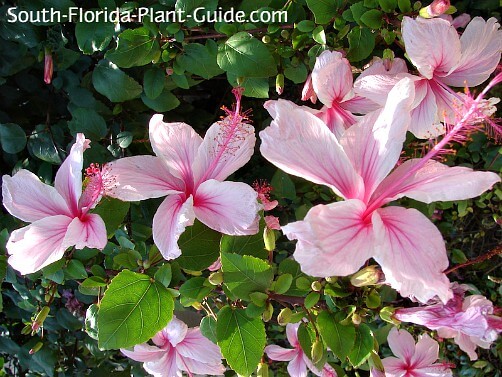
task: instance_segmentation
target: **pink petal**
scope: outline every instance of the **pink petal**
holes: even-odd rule
[[[447,365],[439,364],[433,364],[433,365],[426,367],[422,368],[418,368],[414,370],[414,377],[452,377],[453,375],[451,369],[449,369]]]
[[[335,51],[324,51],[317,57],[312,74],[312,84],[315,92],[320,101],[326,106],[331,107],[333,102],[341,102],[344,97],[351,91],[353,82],[352,70],[350,64],[347,59],[343,58],[342,53]]]
[[[474,171],[470,168],[457,166],[453,167],[448,166],[436,161],[430,160],[421,168],[403,181],[400,181],[423,160],[419,159],[413,159],[406,161],[402,164],[384,180],[375,193],[373,197],[377,197],[385,191],[388,193],[388,201],[395,200],[404,196],[427,203],[439,201],[454,201],[472,198],[480,195],[501,180],[497,173],[488,172]]]
[[[299,347],[299,343],[297,335],[298,329],[300,324],[299,322],[297,323],[288,323],[286,326],[286,335],[289,342],[292,346],[296,348]]]
[[[5,175],[3,177],[2,189],[3,203],[4,207],[14,216],[26,222],[33,222],[49,216],[60,215],[64,215],[71,216],[70,211],[63,197],[52,187],[41,182],[36,175],[27,170],[21,169],[12,177]]]
[[[223,375],[226,369],[220,361],[216,363],[207,363],[187,357],[182,356],[178,352],[176,358],[178,367],[182,370],[190,373],[189,376],[198,375]]]
[[[184,339],[176,345],[176,351],[181,355],[204,363],[213,364],[221,363],[222,356],[218,346],[202,335],[199,328],[189,329]]]
[[[78,249],[83,249],[84,247],[95,248],[102,250],[107,245],[107,233],[105,225],[101,217],[96,214],[88,214],[82,219],[77,217],[73,219],[71,223],[69,224],[67,233],[65,237],[64,243],[69,246],[74,246]]]
[[[182,342],[187,334],[188,330],[188,326],[182,321],[178,319],[174,316],[173,318],[164,329],[160,332],[152,339],[156,345],[161,345],[166,339],[172,346],[177,347],[178,343]],[[161,341],[159,340],[159,336],[163,340]]]
[[[345,109],[341,108],[339,104],[335,103],[333,107],[329,108],[325,106],[318,112],[315,115],[323,121],[328,127],[330,131],[334,134],[337,139],[340,139],[346,130],[348,128],[357,122],[358,117],[354,115]]]
[[[453,296],[449,288],[450,284],[446,276],[443,272],[448,266],[449,262],[447,256],[444,242],[440,231],[421,213],[414,209],[406,209],[399,207],[388,207],[379,209],[373,213],[372,221],[378,246],[375,259],[380,264],[385,275],[386,281],[404,297],[409,296],[414,297],[421,302],[426,302],[436,295],[445,303]]]
[[[318,277],[337,276],[345,276],[356,272],[368,259],[374,255],[374,242],[371,224],[364,222],[363,217],[366,206],[360,201],[355,199],[324,205],[318,205],[309,210],[304,220],[288,224],[282,227],[283,233],[290,239],[298,239],[294,256],[295,260],[300,264],[302,271],[309,275]]]
[[[193,201],[192,196],[185,200],[183,195],[171,195],[166,197],[157,210],[153,219],[153,239],[159,250],[166,260],[174,259],[181,255],[181,251],[178,246],[177,242],[180,236],[184,231],[186,226],[192,226],[195,218],[193,210]]]
[[[411,360],[415,352],[415,342],[413,337],[410,333],[405,330],[399,330],[396,328],[392,328],[387,338],[388,343],[394,355],[400,359],[404,361],[409,365],[411,365]]]
[[[412,358],[411,362],[417,369],[429,367],[438,359],[439,355],[439,344],[428,335],[424,333],[419,339],[416,345],[415,353]]]
[[[368,67],[359,75],[356,81],[370,75],[383,75],[394,76],[400,73],[407,73],[408,71],[407,66],[405,60],[398,58],[393,59],[392,61],[388,59],[382,59],[378,57],[374,57],[372,61]]]
[[[381,107],[385,105],[389,93],[396,84],[402,79],[406,77],[410,78],[412,80],[417,80],[417,77],[406,73],[399,73],[395,75],[384,74],[364,75],[363,74],[354,82],[354,90],[357,96],[365,98]]]
[[[275,216],[264,216],[265,223],[267,228],[269,229],[280,230],[281,228],[279,221],[279,218]]]
[[[199,149],[193,165],[195,180],[197,184],[209,179],[214,179],[222,181],[247,163],[253,154],[256,141],[255,131],[252,125],[245,123],[240,117],[228,116],[222,120],[213,124],[207,131],[203,141]]]
[[[163,114],[155,114],[150,121],[149,127],[150,141],[153,149],[157,156],[162,157],[165,162],[171,169],[172,174],[183,180],[187,183],[193,181],[192,165],[198,150],[202,143],[202,139],[188,124],[179,122],[173,123],[163,123]]]
[[[345,198],[352,198],[359,197],[363,191],[362,180],[354,170],[350,160],[346,155],[335,136],[320,119],[290,102],[283,100],[266,102],[265,107],[274,118],[270,126],[260,133],[262,143],[260,149],[263,156],[285,172],[304,178],[312,182],[330,186],[336,193]]]
[[[105,165],[103,169],[103,180],[108,183],[105,188],[107,195],[117,198],[124,201],[136,201],[160,197],[181,192],[185,190],[185,183],[173,175],[163,159],[159,157],[144,155],[142,156],[126,157],[112,162]]]
[[[303,352],[299,352],[289,363],[287,369],[289,373],[290,377],[307,377],[307,366],[304,360],[304,356]]]
[[[73,218],[63,215],[55,215],[57,216],[46,217],[36,221],[30,225],[12,232],[6,246],[7,250],[10,255],[8,262],[12,267],[24,275],[35,272],[52,263],[62,258],[66,249],[70,245],[65,245],[65,237],[68,227]]]
[[[157,361],[166,354],[166,351],[161,349],[157,347],[146,344],[138,344],[140,345],[135,345],[132,351],[125,349],[120,349],[121,353],[135,361],[142,362],[150,362]]]
[[[439,123],[440,119],[438,116],[438,105],[436,96],[430,85],[428,80],[421,80],[416,82],[415,86],[417,95],[421,96],[422,100],[418,102],[412,111],[412,117],[409,129],[417,138],[426,139],[433,138],[444,133],[444,127]]]
[[[402,24],[402,36],[405,43],[406,52],[410,60],[417,68],[422,75],[428,79],[439,73],[446,73],[457,64],[460,58],[460,41],[456,29],[447,21],[439,18],[429,19],[404,17]]]
[[[295,358],[298,354],[298,351],[295,349],[289,349],[285,348],[275,345],[269,345],[265,347],[264,351],[267,355],[268,358],[275,361],[290,361]]]
[[[475,17],[467,26],[460,39],[462,54],[458,63],[452,68],[447,76],[441,78],[441,81],[448,85],[459,87],[467,86],[471,87],[479,85],[488,79],[490,75],[496,68],[500,60],[502,47],[502,30],[499,29],[500,25],[495,18],[491,18],[485,21],[480,17]]]
[[[413,100],[414,90],[413,82],[405,78],[395,85],[389,94],[387,102],[383,110],[366,115],[359,123],[349,128],[340,140],[342,146],[357,172],[363,178],[365,189],[365,200],[369,199],[374,190],[393,168],[398,160],[401,153],[407,130],[410,123],[410,111]]]
[[[360,96],[356,96],[341,103],[340,102],[340,107],[352,113],[365,114],[379,109],[381,106],[373,101],[369,99]]]
[[[81,132],[76,135],[76,140],[71,149],[70,153],[60,167],[55,178],[55,187],[65,200],[73,215],[78,217],[78,201],[82,192],[82,180],[83,154],[84,150],[88,148],[89,142]]]
[[[477,360],[478,358],[476,351],[476,347],[477,345],[475,341],[473,341],[474,337],[471,337],[460,332],[458,332],[457,336],[455,336],[454,340],[457,345],[458,345],[460,349],[467,353],[471,361]]]
[[[144,369],[155,377],[163,377],[168,376],[177,377],[181,377],[182,375],[181,371],[177,363],[177,354],[174,347],[170,347],[169,349],[164,350],[164,355],[160,357],[157,361],[150,361],[143,364]]]
[[[408,372],[408,364],[402,360],[394,357],[386,357],[388,358],[382,359],[382,363],[384,367],[385,371],[384,377],[408,377],[407,370]]]
[[[232,235],[246,235],[255,234],[259,231],[258,219],[259,221],[258,212],[261,208],[257,201],[257,193],[249,185],[239,182],[222,182],[212,179],[202,183],[198,188],[194,200],[194,211],[197,218],[206,225],[215,230],[222,233]]]

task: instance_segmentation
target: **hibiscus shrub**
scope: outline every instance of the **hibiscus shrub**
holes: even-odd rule
[[[502,94],[500,9],[498,0],[412,2],[408,0],[264,0],[62,1],[2,1],[0,36],[0,144],[2,152],[2,211],[0,215],[0,375],[180,376],[184,375],[335,376],[502,376],[501,316],[502,134],[495,108]],[[283,11],[281,19],[257,22],[138,19],[143,9],[159,12],[241,12],[246,16]],[[67,15],[71,8],[91,12],[116,10],[133,18],[118,21],[36,20],[23,23],[23,17],[49,8]]]

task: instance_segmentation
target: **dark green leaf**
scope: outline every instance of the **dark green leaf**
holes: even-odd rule
[[[81,261],[74,259],[72,259],[68,264],[64,272],[67,279],[71,279],[75,280],[88,278],[87,277],[88,275],[86,270],[84,266]]]
[[[271,185],[273,188],[273,192],[276,197],[280,198],[284,198],[292,200],[296,199],[296,191],[294,183],[288,175],[280,170],[277,170],[273,177],[271,181]]]
[[[49,132],[45,130],[47,126],[43,125],[38,125],[35,130],[29,138],[28,143],[28,148],[34,156],[44,161],[48,162],[52,164],[61,164],[62,161],[57,148]]]
[[[195,277],[188,280],[181,285],[179,289],[180,295],[191,299],[199,301],[203,299],[210,291],[211,293],[212,288],[204,285],[206,278],[202,277]]]
[[[362,323],[356,328],[356,334],[354,345],[348,356],[351,363],[354,367],[360,366],[370,355],[373,349],[374,343],[373,335],[369,327],[366,324]]]
[[[179,54],[176,59],[179,64],[188,71],[204,78],[209,79],[223,72],[216,62],[216,53],[202,44],[196,43],[192,43],[185,46],[182,54]]]
[[[101,94],[107,97],[111,102],[121,102],[137,98],[142,94],[142,87],[132,78],[127,75],[113,64],[103,62],[94,69],[92,77],[92,81],[95,89]]]
[[[169,285],[171,281],[172,277],[172,269],[170,264],[164,264],[156,271],[154,276],[155,280],[159,282],[165,286],[167,288]]]
[[[125,217],[129,210],[130,205],[128,202],[124,202],[114,198],[106,197],[99,204],[93,211],[95,213],[101,216],[106,225],[108,237],[111,238],[120,225],[123,221]]]
[[[104,118],[95,111],[91,109],[83,108],[75,108],[72,113],[72,120],[68,122],[68,126],[72,134],[75,135],[80,132],[84,134],[87,138],[94,140],[98,140],[106,136],[107,132],[107,127]]]
[[[143,85],[145,94],[148,98],[153,99],[157,98],[162,92],[164,88],[165,82],[165,72],[159,68],[154,67],[145,71]]]
[[[146,95],[142,95],[141,98],[144,104],[155,111],[160,113],[169,111],[179,106],[180,102],[177,97],[168,90],[164,89],[162,93],[154,99],[149,99]]]
[[[363,14],[360,19],[367,26],[373,29],[377,29],[381,27],[382,23],[382,12],[378,10],[374,9],[371,9]]]
[[[362,27],[354,27],[348,35],[349,45],[349,49],[347,57],[349,59],[352,61],[359,61],[365,59],[370,55],[373,50],[375,46],[375,36],[370,29]]]
[[[394,12],[395,9],[398,4],[397,5],[397,0],[379,0],[379,3],[382,10],[387,13],[391,13]]]
[[[307,0],[307,5],[314,15],[317,24],[325,24],[329,23],[332,18],[337,14],[337,7],[335,1],[331,0]]]
[[[75,25],[75,34],[79,48],[85,54],[91,54],[97,51],[103,51],[108,46],[114,34],[115,26],[113,23],[106,23],[101,20],[94,22],[80,22]]]
[[[142,27],[135,29],[127,29],[118,36],[117,48],[113,51],[109,51],[105,54],[105,58],[111,61],[120,67],[127,68],[135,66],[142,66],[150,63],[156,60],[160,57],[160,47],[156,37],[152,36],[147,28]]]
[[[209,228],[197,220],[196,219],[193,226],[187,228],[183,234],[180,237],[178,244],[183,254],[176,260],[181,268],[197,271],[205,269],[215,262],[219,256],[219,246],[221,234]]]
[[[322,337],[325,343],[338,358],[343,361],[349,354],[353,348],[356,338],[356,331],[354,325],[343,325],[337,322],[333,316],[326,311],[322,311],[317,318],[317,326]]]
[[[268,257],[268,252],[264,249],[263,231],[265,224],[264,220],[260,219],[260,227],[257,234],[248,236],[236,236],[222,235],[220,245],[220,251],[226,253],[233,253],[243,255],[249,255],[264,259]]]
[[[201,321],[200,326],[200,330],[203,336],[207,338],[216,344],[217,343],[216,330],[217,321],[211,316],[205,316]]]
[[[88,308],[86,312],[85,321],[85,330],[90,337],[95,340],[99,339],[98,338],[98,332],[97,321],[99,306],[96,304],[91,304]]]
[[[27,139],[24,131],[19,125],[11,123],[5,124],[0,124],[0,141],[2,148],[5,152],[14,154],[20,152],[25,148]]]
[[[270,87],[268,78],[241,78],[241,82],[240,86],[244,88],[243,95],[247,97],[260,98],[269,98],[269,89]],[[227,79],[234,87],[238,86],[237,81],[238,76],[227,71]]]

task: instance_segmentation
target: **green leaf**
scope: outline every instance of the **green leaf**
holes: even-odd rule
[[[144,75],[143,86],[145,94],[148,98],[153,99],[158,98],[164,89],[165,83],[165,72],[159,68],[154,67],[147,70]]]
[[[108,98],[112,102],[121,102],[137,98],[141,95],[142,91],[141,85],[118,68],[114,64],[102,62],[93,70],[92,81],[96,91]]]
[[[356,337],[356,328],[352,325],[342,325],[336,321],[333,315],[326,311],[322,311],[317,318],[317,326],[322,337],[325,343],[338,358],[343,361],[351,352],[355,343]]]
[[[204,285],[206,278],[202,277],[195,277],[188,280],[181,285],[179,289],[180,295],[191,299],[199,301],[201,300],[211,292],[212,288]]]
[[[306,297],[304,302],[305,308],[309,309],[316,305],[320,298],[320,296],[319,292],[310,292]]]
[[[183,234],[180,237],[178,244],[183,254],[176,260],[181,268],[194,271],[200,271],[205,269],[215,262],[219,256],[219,246],[221,234],[211,229],[197,220],[195,220],[194,225],[187,228]]]
[[[216,329],[218,344],[223,355],[232,369],[240,375],[245,376],[250,376],[255,370],[262,356],[266,341],[266,335],[263,321],[259,317],[251,319],[246,315],[244,309],[233,309],[228,306],[224,306],[218,314]]]
[[[261,219],[258,233],[254,235],[244,236],[236,236],[222,235],[220,245],[220,251],[223,253],[233,253],[241,255],[248,255],[257,257],[265,260],[268,256],[268,252],[264,249],[263,231],[265,224],[264,220]]]
[[[360,1],[350,6],[350,10],[353,18],[358,24],[362,24],[360,19],[363,14],[369,9],[364,6],[364,1]]]
[[[296,191],[294,183],[288,175],[282,171],[278,169],[274,175],[271,181],[271,185],[273,188],[273,192],[276,197],[280,198],[284,198],[292,200],[296,200]]]
[[[93,211],[95,213],[101,216],[106,225],[108,237],[111,238],[115,232],[122,223],[129,210],[130,205],[128,202],[124,202],[117,199],[106,197],[99,204]]]
[[[72,259],[68,264],[64,272],[67,279],[71,279],[75,280],[80,279],[84,279],[88,277],[87,271],[81,261],[74,259]]]
[[[292,81],[296,84],[302,83],[306,81],[308,73],[308,71],[305,65],[306,64],[300,63],[299,65],[295,67],[291,66],[287,67],[284,71],[284,73],[285,77]]]
[[[352,61],[358,61],[362,60],[366,58],[370,55],[373,50],[375,46],[375,36],[370,29],[362,27],[354,27],[348,35],[349,44],[349,48],[347,58]]]
[[[147,65],[156,60],[160,57],[160,47],[156,37],[151,35],[149,30],[145,27],[141,27],[136,29],[127,29],[118,36],[117,46],[115,50],[109,51],[105,54],[105,58],[111,61],[120,67],[125,68]]]
[[[114,278],[105,293],[100,305],[98,316],[98,340],[100,348],[107,349],[114,349],[130,347],[148,340],[167,325],[172,318],[174,306],[173,297],[166,288],[161,284],[152,280],[149,276],[132,272],[128,270],[123,270]]]
[[[177,97],[168,90],[164,89],[161,94],[154,99],[151,99],[145,95],[142,95],[141,98],[144,104],[155,111],[160,113],[169,111],[179,106],[180,102]]]
[[[272,55],[268,49],[263,43],[246,32],[239,32],[231,37],[221,46],[217,56],[217,62],[221,69],[238,76],[247,77],[257,77],[266,78],[277,74],[277,65]]]
[[[332,0],[307,0],[307,5],[314,15],[316,24],[326,24],[330,22],[333,17],[337,14],[337,10],[336,2]]]
[[[292,274],[286,273],[281,275],[280,275],[275,282],[274,287],[274,292],[278,294],[283,294],[287,292],[290,288],[292,284],[293,278]]]
[[[374,343],[373,335],[369,327],[366,324],[362,323],[356,328],[356,334],[354,345],[351,351],[348,356],[351,363],[354,367],[357,367],[364,363],[371,353],[373,349]]]
[[[98,312],[99,308],[97,304],[91,304],[88,308],[86,312],[85,321],[85,330],[86,332],[92,339],[97,340],[98,338],[98,331],[97,322]]]
[[[106,136],[108,130],[104,118],[95,111],[91,109],[83,108],[78,108],[73,109],[72,114],[72,120],[68,122],[68,126],[72,135],[76,135],[76,134],[81,132],[85,134],[85,136],[92,140],[98,140]]]
[[[249,300],[249,294],[256,291],[265,292],[271,285],[273,278],[273,271],[267,262],[257,258],[245,255],[243,256],[236,254],[222,253],[221,258],[222,268],[224,276],[224,284],[235,296],[242,299]]]
[[[172,279],[172,269],[170,264],[164,264],[156,271],[154,276],[155,280],[159,282],[167,288],[169,285]]]
[[[62,162],[61,158],[58,153],[58,150],[50,134],[46,129],[46,125],[37,125],[29,138],[28,143],[28,148],[33,155],[38,158],[49,163],[58,165]]]
[[[75,30],[75,34],[79,48],[85,54],[91,54],[97,51],[104,51],[109,44],[115,32],[115,24],[104,22],[101,20],[94,22],[80,22],[76,24]]]
[[[377,29],[381,27],[382,25],[382,12],[378,10],[374,9],[371,9],[363,14],[360,19],[365,25],[373,29]]]
[[[305,33],[311,32],[315,28],[315,24],[313,21],[309,20],[303,20],[296,24],[296,29],[297,29],[302,32]]]
[[[5,124],[0,124],[0,141],[2,148],[5,152],[14,154],[20,152],[25,148],[27,139],[26,135],[23,129],[19,125],[11,123]]]
[[[217,57],[216,52],[201,44],[197,43],[190,43],[184,47],[182,54],[177,55],[176,60],[186,71],[193,73],[206,79],[209,79],[222,73],[222,69],[218,65],[216,59]]]
[[[269,89],[270,87],[268,78],[241,78],[241,85],[244,89],[243,95],[247,97],[260,98],[269,98]],[[237,83],[238,76],[227,71],[227,78],[230,84],[232,84],[235,88],[238,84]]]
[[[211,316],[205,316],[201,321],[200,326],[200,330],[203,336],[207,338],[216,344],[217,343],[216,330],[217,321]]]
[[[379,0],[379,3],[382,10],[387,13],[393,13],[397,5],[397,0]]]
[[[402,14],[403,13],[407,13],[411,12],[412,9],[411,2],[410,0],[398,0],[398,6]]]
[[[319,26],[314,29],[312,33],[313,37],[314,40],[318,43],[324,45],[326,44],[326,37],[324,29],[320,24]]]

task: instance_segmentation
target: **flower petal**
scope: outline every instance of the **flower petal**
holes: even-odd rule
[[[459,61],[451,70],[448,75],[439,79],[445,84],[458,87],[463,87],[466,85],[470,87],[479,85],[488,79],[489,75],[495,70],[500,60],[502,47],[502,31],[499,24],[496,19],[492,17],[486,21],[479,17],[475,17],[467,26],[460,39],[462,54]]]
[[[361,79],[367,76],[372,75],[383,75],[394,76],[400,73],[407,73],[408,71],[407,66],[405,60],[398,58],[394,58],[392,61],[388,59],[382,59],[378,57],[374,57],[372,61],[368,67],[360,74],[356,80],[356,82]]]
[[[183,340],[176,345],[176,351],[183,356],[205,363],[212,364],[217,364],[221,363],[222,356],[219,347],[201,334],[200,328],[190,328],[187,332]]]
[[[388,358],[382,359],[382,363],[384,367],[385,371],[384,377],[408,377],[408,372],[407,374],[408,367],[406,363],[402,360],[394,357],[386,357]]]
[[[125,201],[137,201],[152,198],[162,197],[171,194],[178,193],[185,190],[185,186],[183,181],[173,175],[163,159],[159,157],[145,155],[143,156],[138,156],[122,158],[105,165],[103,169],[103,182],[105,182],[105,190],[107,195]]]
[[[261,208],[257,201],[257,193],[249,185],[239,182],[222,182],[212,179],[202,183],[198,188],[194,198],[194,211],[197,218],[206,225],[215,230],[222,233],[232,235],[246,235],[255,234],[259,231],[258,219],[259,221],[258,212]]]
[[[421,168],[403,181],[403,177],[409,174],[410,170],[414,170],[422,161],[421,159],[412,159],[405,162],[395,169],[382,183],[375,192],[374,197],[381,195],[386,192],[388,197],[387,201],[392,201],[404,196],[427,203],[439,201],[457,201],[477,197],[501,180],[497,173],[489,172],[475,171],[469,168],[460,166],[450,167],[439,162],[430,160]]]
[[[282,227],[283,233],[290,239],[299,239],[293,256],[300,265],[302,271],[309,275],[318,277],[339,276],[345,276],[355,272],[374,254],[374,242],[371,225],[366,223],[362,220],[366,206],[360,201],[355,199],[324,205],[318,205],[309,210],[304,220],[292,223]]]
[[[407,130],[410,123],[410,112],[414,94],[414,86],[412,81],[406,78],[395,85],[389,94],[387,102],[383,110],[366,115],[359,123],[349,128],[341,138],[340,142],[357,173],[363,178],[365,189],[365,200],[369,199],[374,190],[393,168],[398,160],[401,153]]]
[[[417,369],[429,367],[438,359],[439,355],[439,346],[438,342],[434,340],[428,335],[424,333],[419,339],[416,345],[415,352],[411,360],[411,362]]]
[[[171,169],[172,174],[180,178],[188,184],[193,181],[192,165],[198,150],[202,142],[202,138],[188,124],[180,122],[170,123],[163,123],[163,114],[156,114],[150,119],[149,129],[150,141],[153,149],[157,156],[162,157],[165,162]]]
[[[121,353],[122,353],[126,356],[131,359],[139,362],[158,361],[162,356],[166,354],[166,351],[154,346],[149,345],[145,343],[146,344],[140,344],[134,346],[133,350],[124,349],[120,349]]]
[[[299,322],[297,323],[288,323],[286,326],[286,335],[289,342],[295,348],[299,346],[299,343],[297,335],[298,329],[300,324]]]
[[[62,164],[56,174],[55,179],[55,187],[65,200],[74,217],[78,215],[78,201],[82,192],[82,180],[83,154],[84,150],[88,148],[89,142],[81,132],[76,135],[76,140],[72,147],[68,156]]]
[[[334,51],[324,51],[317,57],[312,74],[312,84],[315,92],[320,101],[326,106],[331,107],[333,102],[341,102],[344,97],[352,90],[353,79],[351,67],[348,61],[340,52]]]
[[[416,102],[416,105],[413,109],[411,115],[412,117],[409,129],[417,138],[426,139],[433,138],[444,133],[444,129],[442,125],[438,124],[439,123],[437,98],[428,80],[416,81],[415,85],[417,96],[420,96],[421,100]]]
[[[181,354],[177,353],[177,363],[178,367],[182,370],[190,373],[189,376],[198,375],[196,376],[219,375],[223,375],[226,369],[221,362],[215,363],[206,363],[187,357],[182,356]]]
[[[446,73],[457,64],[460,58],[460,41],[456,29],[447,21],[439,18],[431,19],[424,19],[420,17],[413,19],[409,17],[404,17],[402,24],[402,36],[405,43],[406,52],[409,58],[423,76],[430,80],[435,74],[442,73]]]
[[[171,195],[166,197],[157,210],[153,219],[153,237],[154,241],[162,255],[167,260],[175,259],[181,255],[181,251],[178,246],[177,242],[180,236],[184,232],[185,227],[193,225],[195,217],[193,210],[193,201],[192,196],[185,200],[183,195]]]
[[[396,328],[392,328],[387,338],[388,343],[394,355],[400,359],[404,361],[409,365],[411,365],[411,360],[415,352],[415,342],[413,337],[410,333],[405,330],[399,330]]]
[[[2,188],[3,204],[10,214],[26,222],[33,222],[49,216],[60,215],[64,215],[71,216],[70,211],[63,197],[57,192],[55,188],[41,182],[37,176],[28,170],[21,169],[13,176],[4,175],[3,178]]]
[[[155,377],[163,377],[167,376],[178,377],[182,377],[182,373],[177,362],[177,354],[174,347],[170,347],[163,350],[164,354],[158,360],[145,362],[143,365],[144,369]]]
[[[385,275],[386,281],[404,297],[409,296],[414,297],[421,302],[426,302],[436,295],[445,303],[453,296],[449,288],[450,284],[446,276],[443,272],[448,266],[449,262],[447,256],[444,242],[440,232],[422,213],[414,209],[406,209],[399,207],[387,207],[379,209],[373,213],[372,220],[377,241],[375,260],[380,264]]]
[[[10,255],[8,262],[12,267],[24,275],[35,272],[52,263],[62,258],[67,247],[64,242],[67,229],[73,218],[62,215],[55,215],[57,216],[46,217],[35,222],[30,225],[17,230],[13,231],[6,245],[7,250]]]
[[[104,222],[100,216],[96,214],[88,214],[82,219],[77,217],[73,219],[68,228],[64,241],[65,246],[69,247],[74,245],[78,249],[83,249],[84,247],[95,248],[102,250],[107,245],[107,231]]]
[[[290,377],[307,377],[308,372],[307,370],[307,366],[304,359],[304,355],[302,351],[300,351],[289,363],[287,369],[289,373]]]
[[[304,178],[312,182],[330,186],[336,193],[345,198],[355,198],[363,193],[362,179],[354,170],[352,165],[335,136],[322,121],[312,114],[288,101],[279,100],[266,102],[265,107],[274,118],[270,126],[264,130],[260,132],[262,143],[260,149],[263,156],[285,172]]]
[[[344,109],[336,103],[330,108],[325,106],[318,112],[314,114],[323,121],[328,127],[330,131],[334,134],[337,139],[340,139],[346,130],[348,128],[357,122],[358,116],[354,116],[351,112]]]
[[[269,345],[265,347],[264,351],[267,355],[269,359],[276,361],[290,361],[296,357],[298,353],[299,352],[295,349],[289,349],[285,348],[275,345]]]

